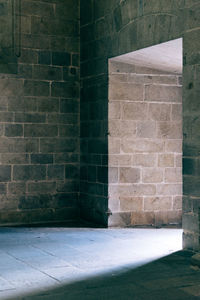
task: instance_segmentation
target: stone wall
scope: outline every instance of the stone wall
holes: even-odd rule
[[[21,20],[22,24],[21,41],[21,54],[18,60],[18,71],[16,75],[0,74],[0,211],[0,225],[7,224],[19,224],[69,220],[77,218],[79,214],[78,202],[79,184],[79,0],[55,0],[49,1],[21,0]]]
[[[184,66],[183,69],[183,162],[183,224],[184,232],[183,239],[185,248],[199,249],[199,238],[200,234],[199,215],[200,202],[199,197],[199,184],[200,180],[199,169],[199,155],[200,147],[198,126],[200,109],[199,102],[199,67],[200,31],[199,27],[200,23],[199,17],[200,5],[199,1],[193,0],[179,0],[175,1],[171,0],[166,1],[160,0],[111,0],[107,1],[101,0],[81,0],[81,73],[82,91],[89,90],[89,86],[94,85],[93,92],[82,93],[81,101],[82,105],[81,110],[81,116],[82,122],[87,122],[92,120],[93,125],[87,134],[88,139],[82,142],[81,150],[82,154],[81,163],[87,170],[92,162],[92,157],[97,155],[97,150],[94,151],[92,147],[98,148],[98,157],[103,159],[106,167],[106,157],[108,153],[107,141],[106,137],[108,133],[106,125],[98,138],[92,136],[92,131],[95,126],[99,126],[99,118],[92,116],[88,117],[90,104],[95,100],[98,105],[98,116],[103,115],[107,110],[106,106],[108,102],[108,59],[117,56],[174,39],[183,37]],[[99,206],[103,207],[98,200],[98,195],[96,181],[89,181],[84,193],[92,195],[89,201],[83,198],[84,214],[89,218],[92,216],[88,212],[93,210],[93,215],[100,211]],[[98,216],[98,221],[105,224],[108,214],[106,200],[103,203],[104,208]],[[95,193],[92,194],[87,191],[96,189]],[[106,199],[106,179],[104,186]],[[102,84],[97,83],[101,78]],[[90,149],[88,149],[88,144],[90,140]],[[106,120],[106,116],[100,120]],[[92,163],[96,167],[96,161]]]
[[[109,226],[147,226],[180,225],[182,214],[181,210],[182,206],[182,107],[181,76],[142,67],[116,62],[113,58],[109,64],[109,68],[110,72],[109,77],[109,208],[112,214],[109,219]]]

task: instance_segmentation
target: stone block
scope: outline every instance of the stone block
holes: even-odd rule
[[[78,98],[79,96],[79,87],[78,83],[64,82],[52,82],[51,89],[51,96],[56,97],[60,97],[65,98],[67,94],[69,98]]]
[[[41,3],[33,2],[23,1],[22,4],[22,10],[25,15],[46,16],[53,17],[54,15],[54,8],[52,3],[45,3],[47,2]]]
[[[176,155],[175,158],[175,166],[178,167],[182,167],[182,155]]]
[[[61,68],[63,69],[63,80],[65,81],[69,81],[74,82],[72,81],[79,83],[79,78],[80,74],[79,69],[78,67],[65,67]]]
[[[175,183],[177,184],[171,183],[173,184],[158,184],[157,187],[157,194],[160,195],[172,195],[170,196],[180,195],[181,197],[182,193],[182,184],[179,184]]]
[[[111,196],[109,196],[108,204],[108,208],[113,214],[113,212],[117,212],[121,209],[118,208],[120,207],[119,203],[119,199],[116,197],[112,198],[112,194]]]
[[[37,102],[35,97],[10,97],[7,99],[8,103],[8,111],[13,112],[35,112],[37,109]]]
[[[55,179],[63,180],[64,178],[64,166],[62,165],[57,165],[53,164],[55,165],[48,165],[47,170],[47,176],[48,180]]]
[[[181,139],[182,137],[182,126],[181,122],[158,122],[157,132],[157,136],[158,138],[167,139]]]
[[[62,79],[62,71],[60,67],[47,66],[39,65],[34,65],[33,68],[33,76],[32,74],[33,79],[42,80],[48,80],[50,81],[57,80],[57,81]]]
[[[118,183],[118,168],[114,167],[109,167],[108,172],[108,176],[109,180],[108,178],[109,184],[115,183]]]
[[[50,65],[51,63],[51,52],[49,51],[38,51],[38,63],[44,65]]]
[[[125,155],[121,154],[115,155],[111,154],[110,156],[109,154],[109,166],[128,166],[132,165],[132,155]]]
[[[120,183],[135,183],[140,182],[140,169],[138,168],[122,167],[120,167],[119,170],[119,175]]]
[[[111,85],[109,91],[109,99],[112,100],[120,100],[139,101],[143,101],[143,89],[142,85],[138,84],[136,84],[130,83],[132,84],[126,83],[119,83],[117,84]]]
[[[184,213],[182,218],[183,226],[184,230],[187,231],[195,233],[198,233],[199,235],[199,223],[198,216],[197,214],[185,213]]]
[[[170,183],[174,183],[178,182],[181,183],[182,181],[182,168],[166,168],[165,171],[165,176],[164,178],[165,182]]]
[[[26,192],[26,183],[22,182],[12,182],[8,183],[8,192],[9,194],[13,194],[18,195],[27,193]]]
[[[59,111],[59,100],[55,98],[47,98],[41,97],[37,99],[37,102],[38,112],[54,112],[54,113]]]
[[[120,197],[120,211],[142,211],[143,209],[143,197]]]
[[[120,123],[120,137],[124,137],[131,138],[136,136],[137,126],[136,122],[131,120],[125,121],[127,120],[121,120]]]
[[[0,97],[0,111],[7,111],[8,109],[8,97],[4,96],[6,97]]]
[[[174,161],[175,159],[174,154],[168,153],[170,154],[159,154],[158,157],[158,167],[174,167],[175,165]]]
[[[155,103],[149,103],[148,114],[148,119],[156,121],[170,121],[171,117],[171,104]]]
[[[171,225],[177,225],[181,226],[182,222],[182,212],[179,210],[174,210],[172,211],[159,211],[155,212],[155,224],[156,226]]]
[[[2,137],[0,140],[0,143],[1,153],[24,153],[35,152],[39,151],[39,145],[38,140],[34,139],[35,140],[29,139],[20,138],[14,137],[16,138],[10,137],[9,139],[7,138]]]
[[[150,121],[141,121],[137,123],[137,136],[141,138],[153,138],[151,139],[155,138],[156,134],[156,122]]]
[[[183,186],[183,195],[187,195],[192,196],[199,197],[200,189],[200,183],[199,176],[193,176],[189,175],[189,176],[184,175],[183,178],[184,185]]]
[[[112,137],[119,137],[121,136],[120,127],[120,122],[117,120],[110,120],[109,123],[109,135]]]
[[[53,65],[62,66],[69,66],[71,62],[71,57],[69,53],[65,52],[52,52],[52,63]]]
[[[145,88],[145,101],[150,101],[155,102],[159,101],[166,102],[171,102],[180,103],[182,100],[182,90],[180,86],[174,86],[156,85],[146,85]]]
[[[19,64],[18,65],[18,70],[19,78],[33,79],[32,78],[32,67],[31,65]]]
[[[0,181],[2,182],[6,182],[11,180],[11,166],[7,165],[3,165],[5,166],[0,166]]]
[[[129,212],[118,212],[120,213],[116,212],[118,213],[113,213],[113,214],[109,216],[108,222],[108,226],[111,227],[117,227],[115,226],[120,227],[118,226],[122,227],[126,227],[131,225],[131,213]]]
[[[142,182],[145,183],[159,183],[163,181],[163,169],[159,168],[143,168],[142,171]]]
[[[124,153],[139,153],[144,152],[153,153],[162,152],[164,149],[164,141],[160,140],[152,140],[142,139],[138,140],[128,139],[123,139],[121,142],[121,149],[123,152]]]
[[[157,156],[156,154],[135,154],[134,152],[132,160],[133,162],[133,166],[148,167],[154,167],[156,166]]]
[[[41,113],[42,114],[38,113],[15,113],[15,122],[20,123],[45,123],[46,121],[46,115]]]
[[[67,180],[68,181],[58,181],[57,184],[57,189],[55,189],[59,192],[69,192],[71,193],[79,191],[79,181],[75,180],[76,181],[72,180],[71,181]]]
[[[145,103],[125,103],[127,102],[123,103],[122,112],[122,118],[125,120],[134,120],[132,121],[138,120],[142,120],[146,119],[147,115],[147,104]]]
[[[0,183],[0,195],[4,195],[7,194],[7,185],[4,183]],[[4,209],[4,206],[4,204],[2,202],[0,206],[1,206],[1,209]],[[5,205],[6,206],[7,206],[6,208],[5,206],[5,209],[8,207],[8,205]]]
[[[147,226],[154,225],[155,223],[155,216],[154,212],[132,212],[131,215],[131,225],[138,226],[142,226],[146,225]]]
[[[182,153],[182,141],[180,137],[178,140],[166,140],[165,143],[165,151],[168,152],[178,153]]]
[[[79,120],[78,119],[78,114],[72,113],[74,114],[68,113],[61,113],[63,114],[55,113],[49,113],[47,116],[47,123],[54,123],[55,125],[62,124],[76,124],[76,126]]]
[[[112,73],[114,74],[110,74],[109,79],[109,84],[112,85],[113,85],[113,87],[119,83],[126,83],[128,82],[129,74],[127,73],[122,73],[116,74],[118,73]]]
[[[156,193],[156,185],[152,184],[147,184],[137,183],[139,184],[124,185],[120,184],[119,186],[114,186],[114,185],[110,187],[110,191],[112,194],[113,195],[119,195],[121,198],[122,196],[129,197],[136,197],[145,195],[148,196],[155,195]]]
[[[120,139],[114,138],[109,137],[108,146],[110,155],[111,154],[119,154],[120,152]]]
[[[19,59],[19,62],[25,64],[37,64],[37,51],[32,49],[22,48],[21,51],[21,55]]]
[[[13,179],[17,181],[17,180],[21,181],[32,180],[45,180],[46,178],[46,166],[40,165],[14,165],[13,170]]]
[[[9,137],[13,137],[22,136],[23,134],[23,126],[19,124],[6,124],[5,127],[5,136]]]
[[[75,163],[79,161],[79,157],[78,153],[56,153],[52,156],[54,156],[54,159],[55,163],[61,164],[62,163]]]
[[[0,157],[1,164],[28,164],[29,162],[29,154],[17,153],[2,153]]]
[[[109,120],[114,119],[120,119],[121,117],[121,103],[117,101],[110,101],[109,104]]]
[[[58,129],[56,125],[52,125],[42,124],[43,125],[37,124],[25,124],[24,127],[24,136],[27,137],[54,137],[58,136]]]
[[[176,210],[182,210],[182,196],[177,196],[173,197],[173,209]]]
[[[47,193],[48,194],[55,192],[56,188],[56,182],[30,182],[32,183],[28,183],[28,192],[32,194],[38,194],[36,193],[45,194]]]
[[[41,138],[40,141],[40,148],[42,153],[51,153],[68,152],[78,152],[78,140],[73,138]]]
[[[53,155],[51,154],[31,154],[31,163],[34,164],[52,164],[53,162]]]
[[[45,81],[41,81],[25,80],[24,83],[24,95],[27,96],[49,96],[50,92],[50,87],[49,82]]]
[[[144,197],[144,210],[151,211],[173,210],[172,209],[173,204],[172,197],[168,197],[157,196],[153,197]]]
[[[182,104],[172,104],[172,121],[182,121]]]
[[[1,122],[13,122],[14,118],[14,114],[10,112],[0,112],[0,118]]]

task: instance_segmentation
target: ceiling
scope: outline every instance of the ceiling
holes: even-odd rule
[[[182,38],[174,40],[153,46],[132,52],[113,58],[112,60],[126,63],[131,64],[147,67],[154,69],[161,70],[169,72],[181,74],[182,72]]]

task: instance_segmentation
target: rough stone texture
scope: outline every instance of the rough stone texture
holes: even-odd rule
[[[99,155],[106,161],[105,156],[108,154],[107,127],[105,126],[97,141],[92,135],[93,128],[100,125],[99,118],[92,118],[90,113],[92,102],[96,101],[98,116],[104,115],[108,103],[107,99],[108,87],[107,79],[108,71],[108,59],[117,56],[174,39],[183,37],[183,64],[183,161],[189,158],[192,162],[189,168],[184,167],[183,184],[183,192],[184,196],[183,207],[184,248],[199,249],[199,232],[193,231],[193,224],[199,220],[198,216],[199,198],[199,186],[198,161],[200,149],[198,123],[200,106],[199,103],[199,65],[200,31],[199,27],[200,23],[198,15],[200,7],[199,1],[186,0],[174,1],[161,1],[128,0],[124,1],[116,0],[108,1],[90,0],[81,2],[81,60],[82,98],[81,115],[82,123],[86,122],[89,124],[92,120],[93,125],[87,134],[87,140],[82,141],[81,150],[82,155],[81,162],[85,167],[90,164],[100,163],[100,156],[95,163],[96,153],[91,153],[88,146],[89,142],[98,143]],[[97,197],[93,197],[92,201],[88,200],[83,203],[88,208],[83,215],[87,215],[89,209],[95,213],[99,211],[97,203]],[[174,140],[170,140],[165,143],[165,148],[168,153],[175,150],[177,146],[180,147],[178,153],[181,153],[181,142]],[[103,88],[97,88],[98,84],[96,84],[95,91],[89,88],[89,77],[94,86],[96,81],[100,83],[100,77],[104,81]],[[107,217],[107,204],[102,212],[100,220],[102,223]],[[113,149],[115,149],[115,155],[119,154],[119,143],[116,139]],[[191,223],[184,222],[190,215],[192,216]],[[161,120],[167,121],[164,114]],[[138,147],[133,142],[132,147]],[[130,66],[132,73],[134,68]]]
[[[108,215],[108,175],[103,182],[94,176],[88,179],[89,167],[99,168],[108,166],[108,59],[126,53],[178,38],[183,37],[184,44],[183,93],[183,152],[184,166],[183,187],[184,199],[183,204],[184,248],[199,249],[199,231],[194,228],[199,228],[199,136],[199,71],[200,26],[199,16],[200,2],[193,0],[162,1],[130,0],[123,1],[117,0],[104,1],[98,0],[81,0],[81,19],[80,29],[81,37],[81,196],[82,217],[102,223],[107,225]],[[56,164],[76,164],[78,160],[78,139],[54,137],[22,137],[20,126],[4,127],[8,124],[21,125],[28,123],[50,123],[54,125],[59,124],[59,131],[63,135],[71,130],[62,126],[78,124],[78,88],[74,84],[78,76],[79,46],[78,27],[79,8],[76,1],[43,0],[39,1],[22,0],[22,54],[18,61],[18,76],[2,76],[0,82],[1,97],[0,106],[0,118],[2,123],[0,127],[0,135],[1,163],[11,167],[12,176],[12,164],[31,164],[30,154],[43,154],[52,155]],[[129,148],[142,152],[144,147],[148,146],[153,155],[154,149],[165,149],[169,153],[178,147],[181,154],[181,142],[173,139],[162,143],[148,143],[144,142],[139,146],[130,140]],[[9,13],[5,4],[12,2],[2,0],[0,21],[2,30],[6,33],[6,39],[1,38],[1,46],[10,39],[10,30]],[[2,182],[1,189],[3,193],[2,205],[9,206],[17,211],[17,195],[5,196],[5,191],[9,191],[10,182]],[[167,115],[168,103],[166,102],[158,121],[156,117],[155,106],[152,106],[151,121],[168,122]],[[12,62],[5,58],[6,64],[1,64],[1,71],[5,73],[16,73],[16,58]],[[120,149],[120,142],[116,137],[112,145],[113,155],[118,156]],[[176,117],[179,103],[175,103],[172,109],[172,120]],[[14,213],[6,214],[4,210],[1,215],[7,222]],[[18,216],[18,220],[27,214],[26,221],[30,215],[30,209]],[[180,154],[176,156],[176,166],[180,167]],[[136,68],[129,66],[129,72],[136,72]],[[147,92],[152,95],[155,90],[147,88]],[[161,125],[160,135],[165,134]],[[123,154],[127,156],[126,167],[128,163],[128,153]],[[138,86],[136,96],[140,95]],[[52,60],[57,65],[51,66]],[[70,63],[68,54],[72,55]],[[62,190],[60,182],[58,188]],[[132,102],[129,107],[134,107]],[[48,105],[44,104],[47,99]]]
[[[124,216],[123,223],[120,223],[120,218],[118,218],[119,223],[117,225],[115,217],[113,224],[111,217],[109,221],[109,226],[139,225],[146,226],[151,225],[156,226],[181,224],[182,188],[181,190],[182,178],[182,167],[176,163],[177,155],[181,157],[182,153],[180,149],[180,145],[182,141],[182,118],[180,118],[182,110],[181,87],[179,83],[179,76],[172,74],[163,74],[159,71],[154,70],[150,77],[146,69],[137,67],[137,73],[130,73],[130,65],[111,60],[109,64],[110,73],[109,76],[109,103],[108,107],[109,113],[109,188],[109,208],[112,214],[116,215],[119,214]],[[129,86],[136,87],[140,86],[140,94],[136,93],[132,93],[127,97]],[[120,145],[118,155],[115,155],[112,144],[118,140]],[[173,140],[175,141],[173,152],[166,149],[165,144]],[[152,93],[146,93],[147,87]],[[124,221],[127,214],[127,223]],[[149,195],[153,195],[153,197],[146,197]],[[128,217],[131,213],[131,219]],[[176,202],[176,206],[172,204]]]
[[[17,49],[18,32],[15,27],[15,52],[21,51],[20,58],[13,57],[18,60],[16,75],[0,74],[0,88],[1,92],[0,99],[0,178],[0,225],[50,222],[55,221],[65,221],[79,217],[78,199],[79,187],[78,181],[79,177],[78,171],[79,161],[79,0],[59,1],[44,1],[22,0],[21,12],[22,29],[21,36],[21,49]],[[2,10],[5,2],[10,5],[10,1],[1,1],[0,12],[0,21],[4,19]],[[65,172],[65,168],[69,165],[77,169],[76,176],[71,169],[69,173]],[[11,38],[11,34],[3,24],[3,29],[7,34],[7,39]],[[6,17],[6,22],[11,23],[10,9]],[[6,71],[2,67],[0,73],[15,73]],[[16,0],[16,14],[18,8]]]

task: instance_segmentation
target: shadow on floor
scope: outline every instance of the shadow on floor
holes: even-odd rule
[[[86,278],[80,281],[60,286],[58,288],[35,292],[35,294],[18,297],[8,298],[6,299],[19,300],[81,300],[153,300],[183,300],[200,299],[200,271],[192,269],[190,263],[192,254],[194,253],[186,251],[179,251],[158,260],[134,269],[129,265],[130,269],[114,270],[108,273],[99,275],[94,277]]]

